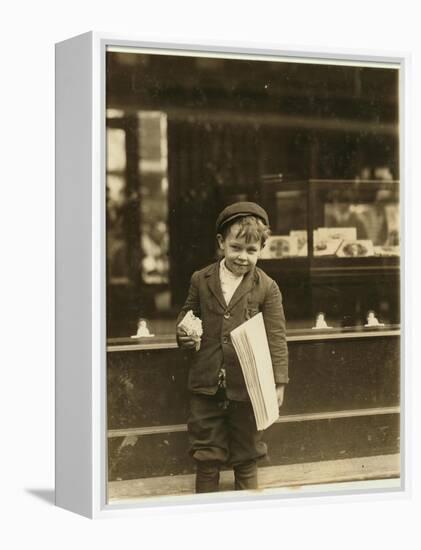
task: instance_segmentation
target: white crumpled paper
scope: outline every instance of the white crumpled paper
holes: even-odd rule
[[[196,341],[195,348],[197,352],[200,348],[201,337],[203,333],[202,322],[200,318],[195,316],[192,310],[189,310],[181,321],[178,326],[185,331],[187,335],[192,337]]]

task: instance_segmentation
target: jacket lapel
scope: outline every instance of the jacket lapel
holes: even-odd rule
[[[229,308],[232,309],[241,299],[246,293],[250,292],[254,285],[256,280],[257,275],[255,267],[249,271],[244,277],[240,284],[235,291],[229,303]]]
[[[223,296],[219,276],[219,262],[213,263],[210,269],[206,274],[207,279],[209,288],[223,309],[225,310],[227,307],[225,300]]]

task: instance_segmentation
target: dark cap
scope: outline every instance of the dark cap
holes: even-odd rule
[[[234,220],[234,219],[246,216],[255,216],[259,218],[267,225],[269,225],[269,220],[266,211],[259,205],[253,202],[237,202],[226,207],[219,215],[216,222],[216,230],[218,233],[225,224]]]

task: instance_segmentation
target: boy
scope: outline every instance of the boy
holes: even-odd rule
[[[276,283],[255,265],[270,232],[268,216],[265,210],[254,202],[237,202],[225,208],[218,217],[216,224],[217,242],[223,259],[193,274],[187,299],[177,319],[177,341],[180,347],[195,350],[197,341],[183,331],[178,325],[189,309],[202,320],[203,332],[199,351],[193,351],[188,386],[191,394],[188,430],[191,444],[190,453],[196,463],[196,493],[219,491],[219,472],[222,465],[228,464],[234,468],[235,489],[257,489],[257,459],[265,457],[267,449],[261,438],[262,432],[257,431],[253,410],[247,391],[240,364],[230,338],[230,332],[260,311],[263,315],[271,355],[279,407],[283,403],[284,386],[288,381],[288,355],[285,331],[285,322],[281,294]]]

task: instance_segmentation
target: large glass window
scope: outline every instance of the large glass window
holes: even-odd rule
[[[214,224],[218,213],[228,204],[241,200],[257,201],[268,211],[272,233],[258,264],[277,281],[283,294],[288,331],[321,329],[362,330],[399,324],[399,253],[400,249],[398,95],[398,69],[327,64],[177,56],[128,50],[107,52],[107,329],[109,338],[127,338],[140,334],[151,341],[174,341],[174,320],[186,296],[192,272],[217,259]]]

